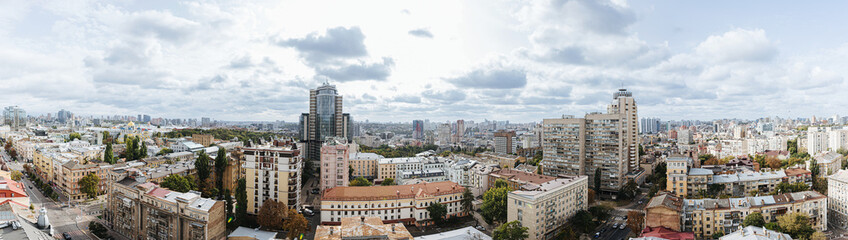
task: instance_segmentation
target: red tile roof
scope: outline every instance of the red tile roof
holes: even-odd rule
[[[163,188],[158,188],[158,187],[148,193],[148,195],[156,197],[163,198],[169,193],[171,193],[171,191],[167,189]]]

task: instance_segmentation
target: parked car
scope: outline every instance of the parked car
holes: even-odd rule
[[[600,232],[596,232],[594,236],[594,238],[599,238],[600,234]]]
[[[69,233],[67,232],[63,232],[65,233],[62,233],[63,238],[66,240],[72,240],[72,239]]]
[[[311,193],[314,194],[318,194],[320,192],[318,188],[313,188],[312,190],[311,188]]]
[[[621,224],[619,227],[620,230],[621,228],[621,230],[625,229],[625,224]]]

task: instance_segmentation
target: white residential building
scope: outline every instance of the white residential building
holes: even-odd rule
[[[556,234],[558,229],[567,222],[567,219],[574,215],[578,210],[586,210],[588,206],[587,192],[588,192],[588,176],[572,176],[565,178],[559,178],[543,183],[534,189],[513,191],[508,194],[507,207],[507,221],[517,221],[521,222],[523,226],[528,228],[528,239],[532,240],[541,239],[553,239]]]
[[[832,226],[842,229],[848,229],[848,170],[840,170],[835,173],[827,177],[828,189],[828,223]]]
[[[826,175],[830,175],[840,169],[842,165],[842,155],[835,152],[826,151],[828,152],[822,152],[814,155],[813,157],[816,161],[817,165],[819,165],[820,173]],[[809,159],[806,163],[807,169],[811,169],[810,166],[811,162]]]
[[[719,238],[719,240],[792,240],[792,237],[788,234],[766,229],[761,227],[753,226],[748,226],[732,233],[726,235]]]

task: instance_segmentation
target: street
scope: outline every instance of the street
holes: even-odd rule
[[[36,210],[45,207],[47,210],[49,220],[54,229],[54,237],[61,238],[62,233],[67,232],[72,236],[72,239],[92,239],[86,231],[89,223],[95,216],[90,216],[81,211],[78,205],[71,207],[63,207],[58,203],[44,196],[26,176],[20,181],[25,185],[25,190],[29,196],[32,203]],[[11,157],[2,149],[0,149],[0,155],[11,171],[14,170],[24,172],[23,166],[20,163],[11,161]]]

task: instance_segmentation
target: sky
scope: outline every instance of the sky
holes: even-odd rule
[[[0,105],[19,105],[33,116],[67,109],[79,115],[147,115],[169,118],[211,117],[218,120],[295,121],[302,112],[308,112],[308,91],[326,82],[335,85],[344,99],[344,108],[356,121],[466,120],[508,120],[519,123],[606,110],[614,92],[623,87],[634,93],[641,118],[686,119],[756,118],[769,116],[794,117],[848,115],[848,81],[848,15],[843,14],[847,1],[685,1],[565,0],[533,1],[474,0],[466,1],[127,1],[62,0],[58,1],[0,1]]]

